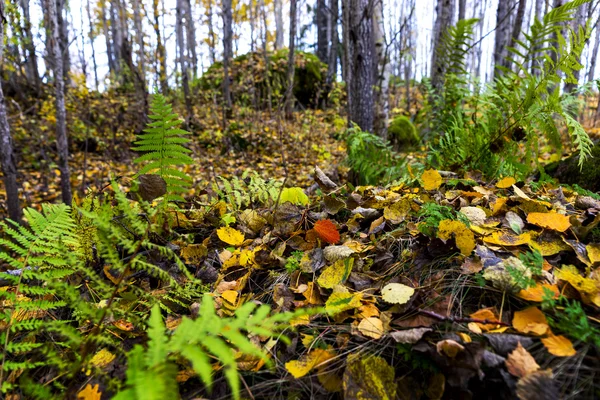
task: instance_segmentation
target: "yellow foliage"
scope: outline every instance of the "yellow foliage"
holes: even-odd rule
[[[244,241],[244,234],[236,229],[229,227],[222,227],[217,230],[217,235],[221,241],[234,246],[240,246]]]
[[[435,190],[440,187],[442,182],[442,178],[438,171],[434,170],[435,169],[431,169],[426,171],[422,174],[421,178],[423,182],[423,188],[428,191]]]
[[[453,220],[444,220],[439,223],[438,232],[438,238],[445,240],[447,240],[454,236],[456,245],[464,256],[469,256],[476,246],[473,232],[462,222]]]

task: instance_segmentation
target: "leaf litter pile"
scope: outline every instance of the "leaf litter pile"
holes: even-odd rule
[[[266,340],[257,342],[276,361],[269,371],[258,360],[238,359],[238,366],[253,398],[328,398],[365,399],[424,398],[524,398],[593,397],[598,394],[600,331],[600,234],[600,200],[562,187],[532,187],[508,177],[487,185],[475,175],[459,178],[451,174],[428,169],[410,185],[350,188],[335,183],[317,167],[314,172],[315,184],[309,189],[285,188],[264,198],[238,198],[237,203],[218,200],[177,212],[177,231],[184,240],[174,241],[186,265],[211,289],[220,315],[232,315],[244,302],[270,303],[275,313],[317,306],[324,312],[292,320],[291,345]]]

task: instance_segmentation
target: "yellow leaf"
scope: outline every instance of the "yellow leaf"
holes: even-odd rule
[[[569,217],[555,212],[542,213],[538,212],[530,212],[527,217],[527,221],[532,224],[543,228],[552,230],[562,232],[566,231],[571,225]]]
[[[440,174],[435,169],[431,169],[426,171],[422,174],[421,178],[423,182],[423,188],[428,191],[435,190],[439,188],[442,182],[442,178]]]
[[[514,184],[516,183],[516,179],[515,179],[512,177],[505,177],[496,183],[496,187],[500,189],[505,189],[510,187]]]
[[[395,372],[393,367],[388,364],[385,359],[377,356],[357,354],[350,354],[347,358],[346,367],[343,378],[344,399],[366,399],[393,400],[396,396]]]
[[[308,315],[301,315],[299,316],[294,318],[290,320],[290,325],[293,327],[303,325],[308,325],[310,322],[310,316]]]
[[[362,319],[358,326],[358,330],[365,336],[375,339],[378,339],[382,337],[384,333],[383,323],[382,320],[376,317],[370,317]]]
[[[411,199],[404,198],[384,208],[384,218],[394,224],[398,224],[405,220],[406,217],[411,210]]]
[[[463,223],[459,221],[449,220],[444,220],[439,223],[438,232],[438,238],[445,240],[447,240],[454,236],[456,245],[464,256],[469,256],[476,246],[473,232]]]
[[[536,307],[530,307],[522,311],[515,312],[512,321],[513,327],[518,331],[525,334],[531,333],[537,335],[544,335],[549,329],[548,322],[543,312]]]
[[[303,205],[303,206],[307,205],[309,201],[308,197],[301,188],[297,187],[290,188],[284,188],[281,193],[280,198],[280,203],[289,202],[296,205]]]
[[[92,358],[89,363],[95,367],[102,368],[106,366],[112,362],[116,357],[113,353],[106,349],[102,349],[96,353]]]
[[[600,282],[590,278],[586,278],[580,275],[576,267],[571,265],[565,265],[559,270],[555,270],[554,273],[557,279],[565,281],[572,285],[581,295],[585,304],[593,303],[598,306],[600,306],[599,296],[600,292]]]
[[[205,258],[208,253],[207,247],[202,244],[189,244],[181,249],[180,255],[183,257],[186,264],[199,264],[204,256]]]
[[[382,295],[382,299],[388,303],[397,304],[404,304],[408,302],[415,291],[414,288],[408,286],[403,284],[397,283],[390,283],[381,289]]]
[[[508,372],[517,377],[522,378],[540,369],[539,365],[537,363],[531,354],[518,342],[517,346],[508,356],[505,362]]]
[[[436,348],[439,355],[444,354],[450,358],[454,358],[466,348],[459,343],[450,339],[446,339],[448,340],[443,340],[436,343]]]
[[[314,349],[305,356],[298,360],[289,361],[285,365],[286,370],[296,378],[300,378],[306,375],[314,368],[321,365],[334,358],[337,355],[331,350],[327,349]]]
[[[566,357],[575,355],[576,351],[573,346],[571,341],[566,337],[561,335],[557,336],[551,334],[546,338],[540,339],[548,351],[548,352],[556,356],[561,357]]]
[[[568,251],[572,250],[570,246],[566,243],[556,234],[546,231],[541,233],[535,232],[530,232],[531,238],[532,239],[529,245],[540,252],[542,256],[549,256],[557,254],[562,251]],[[545,234],[550,233],[550,235]]]
[[[222,227],[217,230],[217,235],[221,241],[234,246],[240,246],[244,241],[244,234],[236,229],[229,227]]]
[[[87,384],[84,389],[77,393],[77,399],[80,400],[100,400],[102,395],[102,394],[99,390],[99,384],[96,384],[92,386],[91,384]]]
[[[469,323],[468,326],[470,330],[476,333],[480,333],[483,331],[489,331],[495,329],[498,325],[494,323],[499,321],[496,311],[492,308],[484,308],[486,309],[481,309],[469,315],[471,318],[488,322],[489,323],[481,323],[477,322]]]
[[[361,307],[362,294],[358,293],[353,294],[351,293],[337,292],[333,292],[329,297],[325,305],[326,310],[330,315],[334,315],[340,313],[344,311]]]
[[[524,233],[520,235],[516,235],[512,233],[508,232],[501,231],[497,231],[490,236],[484,238],[483,241],[489,244],[493,244],[503,246],[517,246],[529,243],[531,241],[531,237],[529,233]]]
[[[333,265],[326,267],[322,272],[317,281],[320,287],[325,288],[331,289],[336,285],[344,283],[351,273],[354,260],[353,258],[346,258],[348,259],[340,260],[336,261]]]
[[[236,305],[238,296],[238,292],[233,290],[226,290],[221,294],[222,298],[226,300],[228,302],[233,305]]]
[[[589,259],[592,264],[595,264],[600,262],[600,244],[596,243],[591,243],[586,246],[587,254]]]

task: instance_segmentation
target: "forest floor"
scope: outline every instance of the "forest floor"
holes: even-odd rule
[[[256,359],[236,359],[244,383],[243,398],[449,399],[454,398],[526,399],[591,398],[600,397],[600,195],[546,182],[519,182],[510,177],[486,183],[476,171],[462,176],[428,169],[405,184],[387,187],[354,187],[345,182],[345,145],[332,121],[335,115],[307,110],[288,122],[259,114],[241,125],[232,151],[222,154],[218,136],[203,141],[200,134],[192,131],[193,164],[184,171],[195,179],[189,202],[182,205],[172,229],[180,239],[173,240],[190,271],[205,284],[216,299],[219,315],[228,316],[246,302],[257,301],[271,305],[275,312],[292,311],[304,307],[324,307],[328,313],[294,321],[289,346],[255,336],[254,343],[271,354],[273,366],[267,369]],[[103,188],[111,177],[131,177],[135,171],[133,156],[110,162],[105,155],[76,152],[72,160],[74,187],[81,187],[85,174],[85,184],[95,189]],[[53,168],[49,173],[24,169],[24,198],[29,206],[59,199],[59,171]],[[211,395],[206,394],[189,365],[180,364],[178,378],[182,398],[230,398],[223,378],[219,378]],[[115,326],[114,331],[122,338],[124,350],[139,341],[140,327]],[[276,200],[262,195],[278,185],[301,188],[308,196],[279,192]],[[100,368],[119,376],[125,359],[118,350],[110,349],[118,356]],[[168,316],[172,330],[191,310]],[[82,392],[97,383],[103,393],[102,379],[92,378],[81,385]],[[255,171],[261,179],[243,172]]]

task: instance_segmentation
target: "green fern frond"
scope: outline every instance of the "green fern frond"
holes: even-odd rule
[[[191,151],[184,146],[190,140],[182,136],[190,133],[177,127],[183,122],[173,111],[162,94],[154,94],[148,117],[152,120],[142,134],[139,135],[133,150],[144,153],[133,162],[144,164],[138,174],[156,173],[164,179],[167,185],[167,193],[164,197],[168,200],[183,200],[182,194],[186,193],[191,185],[192,179],[186,174],[172,167],[192,164],[193,159],[188,155]]]

